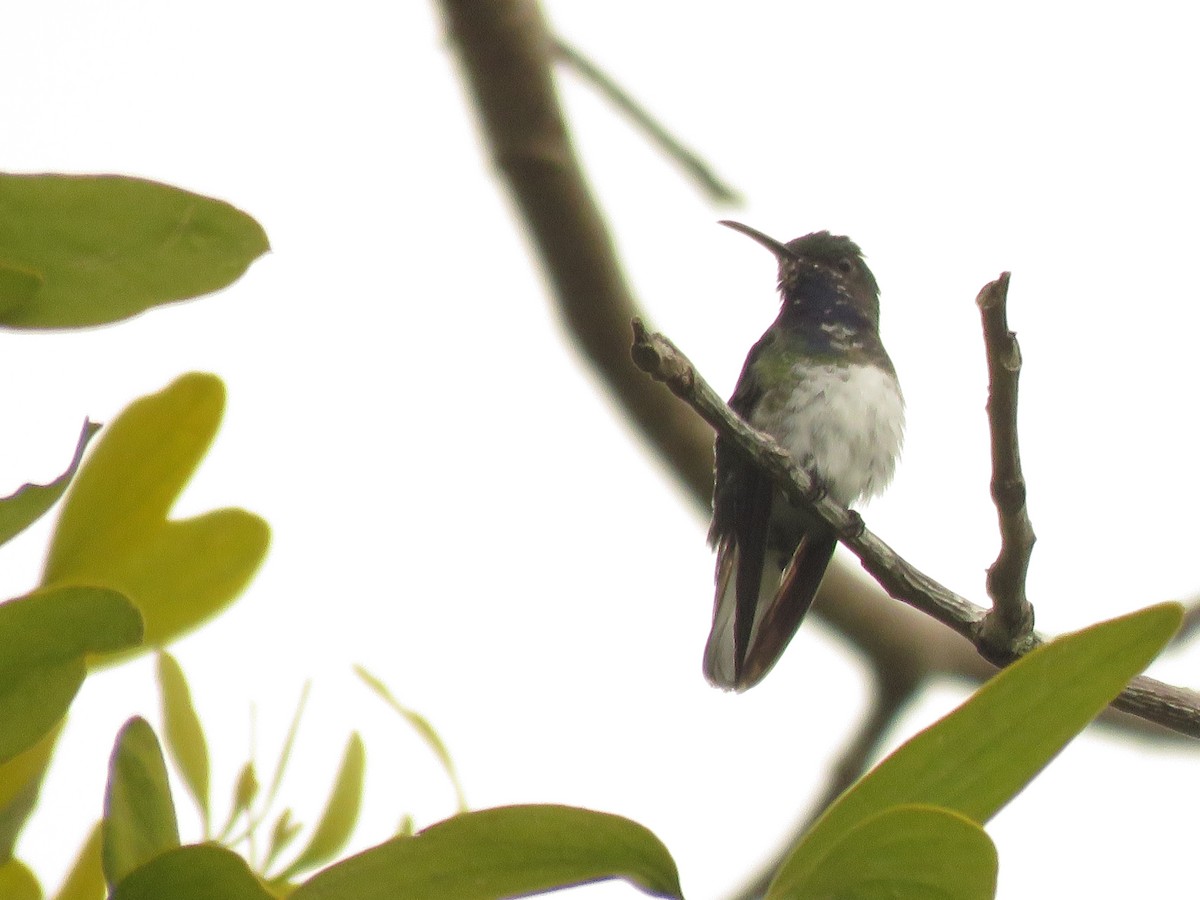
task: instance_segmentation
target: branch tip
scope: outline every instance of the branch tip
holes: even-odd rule
[[[1011,273],[1007,271],[1000,273],[998,278],[984,286],[977,295],[976,302],[982,311],[998,307],[1002,307],[1006,304],[1007,294]]]

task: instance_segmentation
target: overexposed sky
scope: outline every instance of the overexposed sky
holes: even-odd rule
[[[175,646],[213,743],[215,808],[221,811],[250,744],[250,707],[256,708],[260,767],[268,770],[304,680],[314,686],[284,800],[304,822],[317,816],[349,730],[365,734],[369,791],[356,849],[384,840],[406,812],[423,827],[453,812],[453,794],[425,749],[349,672],[361,662],[442,731],[474,807],[520,802],[564,802],[624,814],[655,830],[676,857],[689,898],[720,898],[760,861],[816,792],[865,705],[861,662],[812,622],[763,685],[738,698],[709,689],[699,670],[711,603],[711,561],[701,521],[629,433],[566,344],[524,240],[478,143],[447,38],[430,3],[210,3],[194,7],[61,0],[6,9],[0,170],[129,173],[229,199],[264,224],[274,250],[227,292],[88,333],[1,333],[0,494],[61,472],[85,415],[101,421],[189,369],[219,373],[230,391],[225,426],[176,514],[240,504],[271,521],[274,545],[261,575],[228,613]],[[998,543],[988,489],[984,362],[974,295],[1003,269],[1013,270],[1009,317],[1024,349],[1020,426],[1037,546],[1028,586],[1042,629],[1058,632],[1200,589],[1195,547],[1196,248],[1200,243],[1194,11],[1183,4],[1006,4],[984,13],[969,4],[547,3],[553,25],[633,92],[746,195],[745,208],[713,209],[592,90],[567,72],[559,80],[578,145],[635,289],[653,319],[726,394],[749,347],[775,315],[773,262],[757,245],[712,223],[730,215],[783,239],[825,227],[862,244],[883,290],[883,333],[909,400],[909,438],[894,487],[864,513],[868,526],[923,569],[978,603]],[[1186,896],[1198,784],[1195,753],[1125,744],[1104,735],[1082,739],[988,827],[1001,851],[1000,897]],[[100,806],[110,741],[130,714],[157,715],[149,660],[97,675],[80,693],[36,817],[18,847],[52,891]],[[0,588],[11,597],[36,584],[47,521],[4,548]],[[901,721],[896,742],[960,700],[959,686],[935,685]],[[1160,678],[1195,684],[1195,652],[1158,663]],[[613,883],[572,892],[586,898],[636,896]]]

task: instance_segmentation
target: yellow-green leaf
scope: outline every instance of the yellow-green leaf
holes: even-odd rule
[[[279,876],[278,880],[289,880],[296,874],[322,864],[333,858],[347,842],[357,821],[361,801],[366,754],[361,738],[355,732],[348,742],[330,798],[308,844],[293,863]]]
[[[169,509],[192,475],[216,433],[224,406],[224,387],[216,376],[192,373],[178,379],[162,391],[136,401],[109,425],[78,473],[65,501],[43,572],[44,585],[84,584],[105,586],[119,591],[133,600],[145,621],[145,645],[159,647],[214,615],[242,591],[262,561],[269,540],[265,521],[241,509],[223,509],[185,520],[168,520]]]
[[[14,858],[0,865],[0,897],[4,900],[42,900],[42,893],[40,885],[31,871],[21,861]]]
[[[838,841],[865,819],[895,805],[918,804],[946,808],[982,824],[1007,803],[1158,654],[1181,624],[1182,608],[1177,604],[1162,604],[1059,637],[1002,670],[956,710],[905,743],[830,806],[794,849],[777,876],[779,884],[802,883]]]
[[[222,847],[210,843],[181,847],[165,852],[130,874],[115,887],[109,900],[272,900],[271,895],[264,890],[241,857]]]
[[[99,430],[100,425],[85,420],[71,463],[65,472],[48,484],[42,485],[27,483],[8,497],[0,499],[0,544],[4,543],[36,521],[61,497],[81,462],[85,448],[93,435]]]
[[[127,722],[119,734],[110,760],[108,782],[105,796],[102,855],[104,872],[109,884],[115,886],[135,870],[169,850],[179,846],[178,828],[165,765],[160,746],[152,729],[145,720],[135,717]]]
[[[62,719],[36,743],[10,760],[0,765],[0,860],[11,856],[21,829],[35,807],[40,787],[63,724]]]
[[[682,897],[676,866],[665,846],[643,826],[618,816],[564,806],[515,806],[459,814],[410,837],[395,838],[323,870],[291,894],[291,900],[392,900],[403,897],[445,898],[451,900],[493,900],[619,877],[652,896]]]
[[[408,723],[427,744],[440,762],[455,791],[458,810],[464,813],[467,809],[465,795],[455,767],[448,750],[436,731],[424,716],[400,704],[383,682],[361,666],[356,665],[353,670],[375,693]]]
[[[0,321],[5,321],[16,312],[31,305],[42,285],[43,280],[37,272],[0,261]]]
[[[985,831],[977,824],[955,812],[935,807],[911,805],[895,807],[861,821],[834,845],[818,867],[799,881],[775,881],[766,900],[788,900],[817,897],[844,900],[879,900],[884,897],[911,900],[990,900],[995,896],[998,861],[995,847]]]
[[[208,834],[210,827],[210,809],[209,805],[210,773],[208,750],[201,723],[192,703],[190,692],[182,670],[175,659],[167,652],[159,652],[157,659],[157,674],[161,695],[166,746],[201,814],[204,831]]]
[[[107,886],[104,875],[102,858],[103,832],[102,823],[97,823],[91,830],[87,839],[80,851],[62,887],[56,895],[54,900],[104,900],[107,893]]]
[[[35,743],[64,716],[86,673],[85,656],[91,653],[111,652],[137,646],[143,629],[137,612],[125,597],[115,591],[97,587],[61,587],[42,590],[0,605],[0,723],[0,762],[8,760]]]
[[[264,231],[252,218],[224,202],[151,181],[121,176],[24,175],[0,174],[0,325],[18,328],[56,328],[88,326],[124,319],[156,306],[213,292],[235,281],[269,247]]]

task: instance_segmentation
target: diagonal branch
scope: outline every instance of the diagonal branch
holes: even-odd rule
[[[990,647],[990,654],[1002,653],[1005,648],[1020,648],[1033,633],[1034,612],[1026,597],[1025,584],[1031,553],[1036,539],[1026,507],[1026,486],[1021,466],[1017,428],[1017,389],[1022,360],[1015,334],[1008,329],[1006,309],[1009,276],[1007,272],[981,290],[976,300],[981,312],[989,377],[988,418],[991,436],[993,472],[991,490],[998,516],[1002,549],[987,573],[986,589],[994,604],[983,622],[981,640]]]
[[[914,567],[867,529],[859,516],[836,503],[828,494],[816,492],[809,474],[793,463],[789,455],[770,438],[753,429],[737,416],[700,376],[689,361],[665,336],[648,333],[640,321],[635,320],[632,356],[638,366],[671,389],[722,435],[751,457],[794,502],[802,504],[835,531],[842,542],[889,594],[945,624],[973,642],[981,654],[1000,664],[1011,662],[1041,642],[1034,634],[1018,648],[996,648],[987,643],[981,631],[987,611],[947,589]],[[1135,678],[1112,705],[1188,736],[1200,738],[1200,694],[1142,676]]]

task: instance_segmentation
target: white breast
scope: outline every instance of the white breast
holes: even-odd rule
[[[792,384],[772,392],[776,396],[764,398],[751,418],[751,424],[778,440],[798,464],[820,476],[831,497],[845,506],[880,493],[892,477],[902,442],[904,422],[904,400],[895,379],[874,365],[829,365],[819,367],[797,366],[792,370]]]

